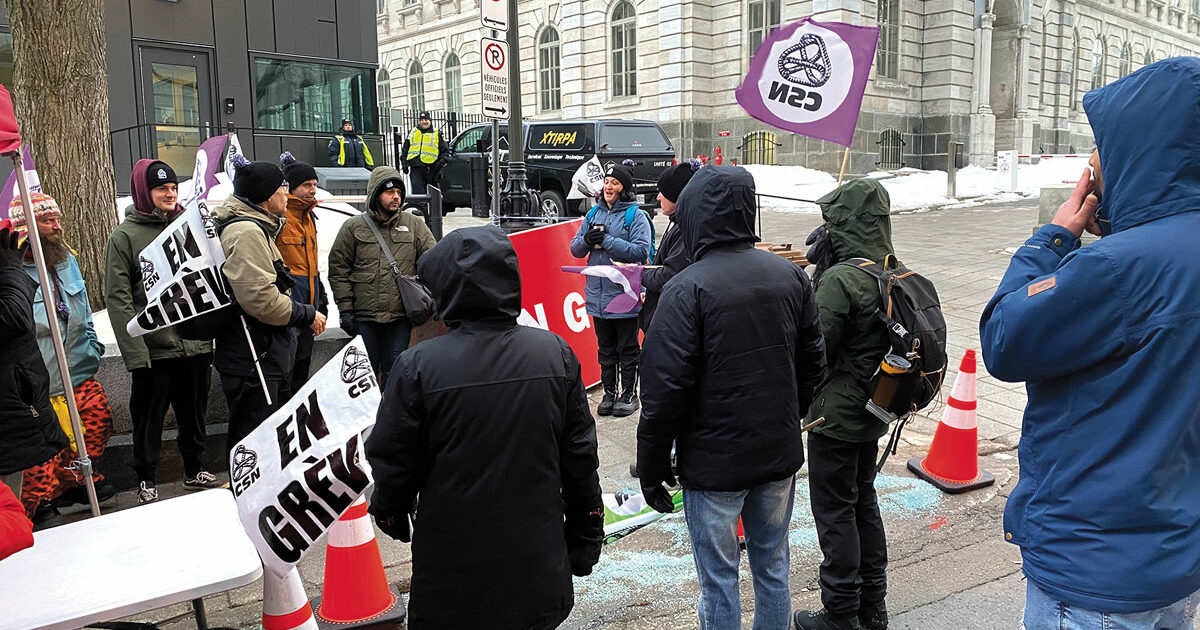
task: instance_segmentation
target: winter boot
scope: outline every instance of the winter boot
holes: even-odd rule
[[[815,612],[805,610],[797,611],[793,617],[793,625],[795,630],[862,630],[857,615],[837,616],[823,609]]]
[[[613,406],[612,414],[617,417],[624,417],[630,415],[639,409],[640,405],[637,393],[638,364],[622,365],[621,370],[622,391],[620,397]]]
[[[865,630],[888,630],[888,618],[885,601],[871,602],[864,600],[861,603],[857,616],[861,626]]]
[[[617,366],[601,366],[601,372],[604,395],[602,400],[597,409],[597,414],[601,416],[609,416],[613,414],[614,404],[617,398],[618,388]]]

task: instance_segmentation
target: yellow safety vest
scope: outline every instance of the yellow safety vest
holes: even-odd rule
[[[338,166],[345,166],[345,156],[346,141],[344,136],[340,134],[335,136],[339,143],[339,151]],[[373,166],[373,159],[366,144],[365,139],[362,144],[365,161],[368,166]]]
[[[406,157],[407,160],[411,160],[419,156],[422,163],[427,164],[432,164],[437,161],[439,155],[438,148],[438,132],[435,128],[429,132],[422,132],[418,127],[414,127],[410,135],[409,140],[410,147]]]

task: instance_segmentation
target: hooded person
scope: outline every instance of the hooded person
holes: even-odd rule
[[[373,170],[367,184],[368,210],[343,222],[328,255],[328,279],[338,309],[341,328],[351,337],[361,334],[375,371],[383,376],[389,372],[396,357],[408,347],[412,327],[407,318],[388,255],[395,261],[397,274],[415,277],[417,260],[437,243],[424,220],[402,209],[405,193],[403,178],[395,168],[382,166]]]
[[[1025,382],[1028,394],[1019,449],[1021,475],[1004,508],[1004,539],[1020,547],[1027,591],[1024,616],[1026,628],[1050,627],[1067,608],[1083,627],[1190,628],[1200,592],[1200,391],[1194,384],[1200,381],[1200,307],[1200,151],[1192,140],[1200,119],[1200,58],[1174,57],[1150,65],[1085,95],[1082,101],[1098,146],[1072,195],[1053,218],[1018,249],[979,323],[982,354],[989,374],[1004,382]],[[1103,237],[1084,246],[1079,239],[1085,230]]]
[[[860,178],[844,184],[818,200],[825,223],[813,233],[809,260],[815,268],[815,291],[829,372],[807,411],[807,423],[824,417],[824,422],[813,428],[808,444],[809,492],[818,538],[824,558],[819,570],[823,610],[796,612],[796,629],[858,629],[883,630],[887,628],[886,597],[886,539],[874,485],[879,439],[889,428],[865,407],[869,397],[868,384],[891,345],[886,328],[875,313],[883,307],[878,281],[872,276],[840,263],[861,257],[882,264],[892,253],[889,194],[877,179]]]
[[[285,402],[280,395],[281,385],[291,377],[296,351],[296,336],[290,328],[303,326],[316,335],[324,331],[325,318],[313,305],[293,301],[288,294],[294,282],[275,243],[283,227],[288,198],[288,185],[280,168],[271,162],[247,162],[244,157],[236,156],[232,195],[211,212],[226,259],[222,271],[232,292],[235,303],[231,308],[241,317],[219,331],[213,365],[221,376],[221,386],[229,407],[229,425],[226,443],[227,453]],[[260,369],[266,390],[258,375]],[[253,341],[253,350],[247,337]]]
[[[365,141],[357,132],[352,119],[344,118],[338,130],[328,145],[328,151],[329,161],[331,165],[342,167],[356,167],[370,170],[375,167],[373,158]]]
[[[684,250],[680,233],[674,220],[679,197],[685,187],[702,165],[699,159],[693,158],[688,162],[681,163],[665,169],[658,180],[659,200],[663,215],[668,217],[670,224],[663,234],[650,267],[644,270],[642,277],[642,286],[645,292],[643,303],[639,316],[639,327],[644,331],[648,330],[658,303],[659,297],[667,282],[690,263]]]
[[[384,532],[404,542],[412,541],[413,572],[408,625],[415,630],[463,627],[464,620],[486,619],[488,629],[555,629],[574,608],[572,576],[588,576],[599,558],[603,529],[595,424],[588,407],[579,362],[568,345],[557,335],[515,323],[521,311],[521,283],[515,250],[506,235],[493,225],[454,230],[419,261],[420,276],[431,291],[449,328],[448,334],[421,343],[400,356],[387,381],[374,430],[365,446],[375,476],[375,493],[369,509]]]
[[[658,512],[671,512],[673,505],[667,485],[674,485],[670,448],[676,442],[677,468],[684,495],[684,509],[701,591],[698,609],[701,628],[741,628],[736,523],[742,517],[755,587],[755,628],[784,628],[790,623],[791,595],[788,586],[788,533],[795,491],[795,475],[804,462],[801,420],[826,367],[816,305],[806,273],[784,258],[754,248],[755,189],[752,175],[742,167],[712,166],[700,169],[682,191],[675,219],[687,257],[693,262],[666,284],[645,341],[642,366],[643,408],[637,434],[637,467],[644,497]]]
[[[165,327],[138,337],[127,334],[127,323],[144,311],[147,304],[142,275],[141,252],[153,242],[184,209],[178,203],[177,177],[169,165],[158,160],[141,159],[134,166],[131,176],[133,203],[125,211],[125,217],[108,238],[105,260],[105,304],[123,362],[131,377],[129,407],[132,424],[133,466],[139,482],[137,496],[140,504],[157,500],[156,475],[160,454],[164,418],[168,409],[173,409],[178,431],[176,443],[183,461],[186,489],[217,488],[222,483],[201,465],[206,439],[205,418],[207,414],[213,346],[210,341],[184,340],[175,327]]]
[[[638,209],[632,171],[625,164],[616,164],[607,169],[602,192],[596,206],[587,213],[569,247],[572,255],[578,258],[587,257],[587,265],[611,265],[615,263],[645,264],[651,252],[652,232],[648,215]],[[610,302],[624,291],[619,285],[605,278],[586,276],[586,311],[591,317],[598,344],[598,360],[605,395],[596,412],[600,415],[628,416],[638,409],[637,383],[640,354],[637,319],[641,304],[626,312],[609,312],[607,308]],[[618,382],[624,388],[618,392]]]

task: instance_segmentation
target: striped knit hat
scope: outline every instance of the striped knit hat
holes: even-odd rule
[[[31,204],[34,212],[35,220],[45,217],[58,217],[62,214],[55,200],[41,191],[30,191]],[[9,213],[12,224],[14,230],[27,230],[24,209],[19,195],[13,197],[10,204]]]

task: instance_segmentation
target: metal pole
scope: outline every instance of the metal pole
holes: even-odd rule
[[[493,223],[499,226],[500,206],[499,208],[500,196],[500,183],[499,142],[499,121],[493,118],[492,123],[491,161],[492,177],[491,215]]]
[[[100,516],[100,511],[92,474],[92,463],[87,452],[83,431],[76,402],[73,393],[73,387],[65,352],[63,340],[54,306],[56,301],[43,255],[37,223],[34,216],[20,151],[12,155],[20,197],[25,217],[28,237],[41,287],[44,306],[64,389],[64,396],[67,406],[77,452],[80,472],[83,476],[92,516]]]
[[[247,341],[249,350],[252,356],[256,370],[264,395],[267,405],[274,404],[262,371],[258,354],[247,325],[244,315],[240,315],[240,319]]]
[[[522,117],[522,79],[520,61],[520,45],[518,33],[518,0],[508,0],[510,27],[507,31],[507,40],[509,51],[509,81],[510,109],[508,131],[510,148],[508,173],[505,188],[505,199],[503,215],[509,217],[517,217],[532,216],[538,204],[535,193],[531,192],[527,185],[524,157],[524,143]]]

